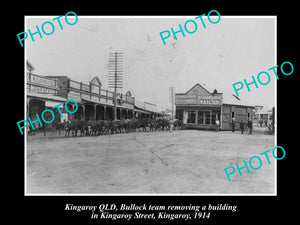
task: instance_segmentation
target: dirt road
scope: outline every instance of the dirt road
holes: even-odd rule
[[[236,164],[243,166],[243,160],[247,160],[251,157],[274,147],[274,136],[254,132],[251,136],[246,133],[242,135],[238,132],[233,133],[229,131],[217,132],[193,130],[175,130],[171,132],[167,131],[155,132],[139,132],[89,137],[74,137],[66,138],[62,135],[45,137],[41,136],[28,137],[27,144],[27,194],[80,194],[84,193],[97,194],[240,194],[258,193],[263,194],[273,194],[275,190],[275,161],[270,153],[271,164],[268,164],[266,159],[262,156],[263,166],[258,170],[250,170],[249,174],[246,169],[242,170],[243,177],[236,172],[229,182],[223,169]]]

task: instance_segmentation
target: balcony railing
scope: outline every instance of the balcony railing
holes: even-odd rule
[[[42,93],[49,94],[57,95],[58,88],[57,85],[57,81],[53,79],[49,78],[46,78],[42,76],[27,72],[26,77],[27,75],[27,91],[32,92]]]
[[[97,101],[101,103],[113,103],[114,97],[114,92],[102,89],[99,85],[93,84],[87,84],[69,79],[67,87],[67,90],[69,94],[78,96],[82,99],[86,100]],[[46,77],[27,72],[27,91],[48,94],[57,95],[59,90],[58,89],[58,82],[54,77],[53,79]],[[132,105],[135,103],[135,98],[128,95],[124,95],[119,93],[117,93],[118,104],[122,103],[126,103]]]
[[[112,103],[114,99],[114,92],[109,91],[107,90],[101,89],[101,87],[95,84],[92,84],[88,85],[81,82],[78,82],[70,79],[68,85],[69,92],[77,93],[82,99],[88,100],[92,100],[101,102]],[[133,97],[126,95],[120,94],[118,93],[116,98],[122,100],[122,103],[125,103],[133,105],[135,101],[134,97]]]

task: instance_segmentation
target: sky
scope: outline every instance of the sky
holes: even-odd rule
[[[66,24],[64,17],[61,18],[63,31],[55,21],[55,31],[49,36],[43,35],[42,39],[36,34],[34,43],[29,37],[25,42],[25,59],[29,61],[35,69],[33,73],[46,76],[56,76],[63,75],[80,82],[87,83],[95,76],[99,77],[104,89],[108,89],[107,68],[109,52],[123,52],[123,88],[120,92],[125,93],[129,90],[137,100],[153,103],[157,105],[157,109],[171,108],[169,88],[173,86],[176,93],[185,93],[198,82],[211,92],[215,89],[219,92],[223,93],[224,99],[228,99],[235,93],[232,84],[245,79],[250,82],[252,74],[256,79],[258,72],[265,71],[276,65],[276,22],[275,17],[251,17],[223,16],[218,24],[213,24],[208,21],[206,16],[202,18],[207,27],[204,29],[199,19],[195,19],[196,16],[160,17],[113,17],[79,16],[77,24],[71,25]],[[239,97],[245,102],[251,105],[262,105],[271,107],[275,105],[275,76],[270,72],[270,84],[257,88],[250,84],[251,92],[246,91],[246,87],[239,92]],[[171,26],[175,31],[179,29],[179,24],[183,25],[188,20],[194,20],[197,24],[198,30],[191,34],[185,33],[185,38],[178,32],[176,41],[171,35],[166,41],[166,46],[162,41],[159,33],[165,30],[171,31]],[[50,21],[59,15],[51,16],[26,16],[25,21],[25,31],[29,29],[36,32],[36,26],[40,27],[46,21]],[[190,22],[188,29],[193,30],[193,26]],[[45,25],[45,30],[50,31],[50,27]]]

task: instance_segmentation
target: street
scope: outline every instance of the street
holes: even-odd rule
[[[263,164],[259,170],[250,170],[249,174],[246,169],[241,170],[243,177],[237,172],[230,176],[231,181],[228,180],[224,171],[225,168],[237,164],[244,167],[243,160],[247,161],[251,157],[274,147],[274,135],[267,135],[254,129],[253,134],[249,136],[247,131],[242,135],[239,130],[234,133],[227,131],[181,130],[149,132],[137,132],[109,135],[65,138],[63,132],[60,136],[48,134],[45,138],[43,135],[29,136],[27,140],[27,194],[212,194],[275,194],[275,159],[270,157],[271,164],[268,164],[265,157],[261,157]]]

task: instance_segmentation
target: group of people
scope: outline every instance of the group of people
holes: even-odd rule
[[[259,126],[262,127],[263,122],[267,128],[268,123],[268,119],[263,119],[265,120],[261,119],[257,122],[261,125]]]
[[[253,123],[249,118],[246,124],[242,119],[240,123],[241,134],[243,134],[245,127],[245,125],[247,125],[249,129],[249,133],[247,134],[252,134],[253,124]],[[232,118],[232,132],[235,132],[235,118]]]
[[[245,126],[248,126],[249,132],[249,134],[252,134],[253,124],[253,123],[249,118],[246,124],[243,120],[241,120],[240,125],[241,134],[243,134],[245,129]],[[232,118],[232,132],[235,132],[235,118]],[[216,131],[219,131],[220,127],[220,122],[217,118],[216,123]]]

